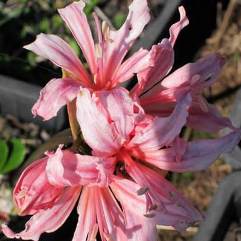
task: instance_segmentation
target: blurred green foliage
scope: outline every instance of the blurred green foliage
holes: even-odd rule
[[[23,163],[25,156],[26,152],[26,148],[24,144],[22,143],[20,139],[15,138],[13,139],[12,139],[8,142],[2,139],[0,139],[0,154],[1,152],[0,159],[0,174],[6,174],[16,169]]]
[[[44,33],[55,34],[61,37],[67,41],[80,56],[81,52],[76,42],[62,20],[57,11],[58,8],[62,8],[72,2],[72,0],[0,0],[0,29],[1,33],[0,38],[0,73],[37,84],[44,85],[51,78],[61,76],[61,71],[57,68],[47,61],[44,61],[40,58],[31,52],[23,49],[23,46],[35,40],[36,35],[42,32]],[[95,7],[103,0],[88,0],[85,9],[86,14],[90,16]]]

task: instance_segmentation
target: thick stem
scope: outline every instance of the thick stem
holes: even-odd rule
[[[67,106],[68,115],[70,127],[73,139],[73,143],[76,143],[78,139],[78,137],[80,133],[80,129],[76,116],[76,99],[72,100],[74,101],[68,103]]]

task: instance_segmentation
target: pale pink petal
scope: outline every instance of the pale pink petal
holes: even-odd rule
[[[34,162],[25,169],[22,173],[20,177],[17,182],[13,192],[13,198],[16,206],[21,216],[22,215],[31,215],[35,213],[40,210],[48,208],[54,204],[58,200],[62,193],[63,189],[51,185],[48,181],[45,171],[46,166],[47,162],[47,158],[44,158]]]
[[[231,151],[239,142],[241,137],[241,131],[235,131],[221,138],[212,140],[205,140],[193,141],[185,144],[182,156],[177,154],[175,146],[167,149],[152,151],[154,152],[145,153],[145,160],[161,169],[166,170],[177,172],[196,171],[204,170],[216,160],[220,154]]]
[[[181,100],[177,104],[174,110],[170,116],[166,117],[157,117],[145,128],[139,130],[133,138],[129,146],[138,146],[140,149],[145,150],[158,149],[162,147],[170,144],[179,134],[181,130],[186,123],[188,112],[191,102],[191,98],[189,94]]]
[[[123,213],[113,195],[109,189],[107,188],[101,188],[95,187],[95,201],[97,216],[97,220],[101,237],[102,237],[102,240],[107,240],[126,241],[128,240],[125,234],[124,235],[125,227],[125,221]]]
[[[197,106],[193,105],[190,109],[190,114],[188,118],[187,125],[191,127],[192,128],[203,131],[212,132],[217,132],[224,128],[228,127],[232,129],[233,129],[233,125],[229,119],[221,116],[216,107],[212,105],[208,105],[207,107],[207,111],[202,110],[199,106]]]
[[[30,219],[25,225],[25,230],[19,233],[15,233],[12,231],[5,225],[2,226],[2,230],[5,235],[10,238],[14,238],[26,240],[31,240],[38,241],[42,233],[46,232],[48,233],[56,231],[65,221],[68,217],[72,210],[79,196],[80,188],[70,188],[66,189],[61,198],[55,203],[53,207],[39,212],[30,218]]]
[[[88,23],[87,18],[84,12],[84,9],[85,5],[84,1],[80,0],[79,2],[74,2],[71,4],[62,9],[58,10],[60,15],[72,33],[79,45],[87,61],[92,72],[92,74],[95,74],[97,70],[96,60],[95,53],[95,47],[94,42],[89,24]]]
[[[111,184],[111,189],[117,199],[120,203],[124,211],[126,222],[126,230],[125,232],[128,237],[128,241],[157,241],[157,235],[156,226],[159,222],[153,218],[149,218],[143,215],[146,213],[146,200],[144,195],[139,195],[137,194],[140,188],[138,184],[126,179],[115,177],[115,180]]]
[[[114,126],[109,123],[107,117],[102,109],[98,107],[96,102],[94,98],[87,89],[82,89],[80,94],[77,99],[77,118],[81,128],[83,136],[88,145],[94,150],[104,154],[104,153],[108,155],[112,154],[118,150],[120,146],[120,138],[116,132]]]
[[[141,49],[138,51],[129,58],[123,63],[121,65],[117,70],[114,76],[113,75],[113,80],[117,83],[121,83],[126,81],[127,80],[131,79],[134,75],[135,74],[143,71],[153,64],[151,57],[148,51],[143,49]]]
[[[60,146],[55,153],[48,153],[48,163],[47,161],[46,171],[49,182],[53,185],[62,187],[67,186],[76,186],[92,184],[97,184],[106,185],[108,181],[108,174],[113,172],[113,159],[105,159],[97,157],[84,155],[76,154],[68,150],[61,150]]]
[[[65,79],[53,79],[41,90],[39,98],[32,108],[32,112],[34,116],[41,116],[45,121],[50,119],[56,116],[59,109],[76,98],[78,93],[80,92],[80,87],[79,83],[73,80],[68,78],[63,78]]]
[[[135,126],[136,122],[142,118],[143,118],[144,112],[142,108],[138,104],[138,103],[132,100],[127,90],[123,88],[117,88],[110,91],[102,91],[96,94],[100,100],[100,102],[103,107],[107,112],[108,117],[115,127],[120,138],[122,138],[122,142],[125,142],[129,137]]]
[[[148,180],[149,184],[148,188],[155,193],[158,201],[157,206],[157,212],[156,210],[157,215],[163,215],[162,219],[158,219],[159,224],[163,225],[172,226],[180,231],[185,229],[189,226],[196,222],[202,221],[203,217],[201,213],[193,207],[193,205],[178,192],[175,187],[162,176],[153,170],[148,168],[143,165],[137,163],[137,166],[145,176]],[[159,210],[160,214],[157,214]]]
[[[82,83],[88,86],[92,83],[90,83],[90,78],[88,74],[77,56],[66,42],[57,36],[48,34],[42,34],[44,33],[40,34],[39,34],[34,42],[28,45],[24,46],[24,48],[32,51],[38,55],[40,56],[48,59],[58,66],[70,73]]]
[[[118,31],[110,31],[110,34],[106,52],[105,55],[104,69],[105,71],[104,77],[109,79],[115,81],[112,77],[117,68],[118,68],[123,60],[129,49],[142,32],[145,25],[149,22],[150,18],[149,9],[147,4],[147,0],[134,0],[129,7],[129,13],[125,22],[122,26]],[[117,84],[116,82],[112,84]]]
[[[84,187],[82,191],[78,206],[78,213],[79,215],[78,224],[77,224],[73,239],[72,241],[86,241],[88,236],[91,236],[91,234],[94,236],[92,240],[95,240],[95,236],[97,233],[98,229],[96,217],[95,197],[95,193],[93,188],[89,187]],[[93,241],[89,239],[88,239],[89,241]]]
[[[150,51],[151,61],[152,59],[153,65],[154,66],[151,66],[146,70],[138,73],[138,83],[134,88],[132,91],[133,96],[134,95],[139,95],[142,93],[144,93],[156,84],[164,77],[166,76],[171,69],[173,65],[174,61],[174,53],[173,49],[171,45],[167,39],[163,39],[162,42],[157,45],[154,45]]]
[[[145,191],[145,196],[151,198],[152,206],[149,207],[146,217],[155,217],[156,221],[158,220],[159,224],[164,225],[173,226],[178,230],[182,230],[193,224],[194,222],[202,220],[201,214],[195,209],[193,207],[182,195],[178,193],[176,189],[161,175],[155,171],[139,163],[135,162],[132,158],[124,156],[126,167],[128,173]],[[139,193],[140,196],[143,193]]]
[[[179,87],[183,85],[188,85],[203,84],[205,88],[206,87],[210,85],[216,80],[219,73],[224,63],[223,59],[220,55],[216,54],[211,54],[207,56],[198,60],[197,62],[193,63],[187,64],[180,68],[170,75],[164,79],[161,83],[162,86],[168,88]]]
[[[185,10],[183,6],[181,6],[178,8],[180,16],[180,20],[176,23],[171,26],[169,30],[170,36],[169,40],[172,45],[173,46],[174,46],[177,38],[181,30],[189,24],[189,21],[186,15],[186,14]]]

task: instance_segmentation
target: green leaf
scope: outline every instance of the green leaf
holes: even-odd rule
[[[113,23],[115,27],[115,28],[119,29],[125,21],[126,17],[123,13],[118,13],[114,16]]]
[[[7,143],[3,140],[0,139],[0,171],[5,164],[7,160],[9,151]]]
[[[88,16],[90,16],[94,9],[99,3],[101,1],[97,0],[89,0],[86,5],[84,9],[85,14]]]
[[[25,146],[21,141],[20,139],[12,139],[10,142],[12,146],[12,150],[8,159],[4,166],[0,172],[0,173],[5,174],[13,170],[14,170],[20,166],[24,160],[25,155],[26,153]]]

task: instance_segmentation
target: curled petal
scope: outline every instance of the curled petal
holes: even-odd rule
[[[58,10],[60,15],[72,33],[79,45],[88,63],[93,74],[95,74],[97,69],[95,53],[95,48],[94,41],[92,35],[84,10],[85,5],[84,1],[80,0],[79,2],[74,2],[71,4],[62,9]]]
[[[61,197],[51,208],[44,210],[40,211],[30,218],[30,219],[25,225],[25,230],[19,233],[15,233],[4,224],[2,227],[2,232],[9,238],[14,238],[26,240],[31,240],[38,241],[42,233],[46,232],[48,233],[56,231],[65,221],[68,217],[72,210],[79,196],[80,188],[70,188],[65,190]]]
[[[156,225],[159,222],[153,218],[149,218],[144,216],[146,209],[146,200],[144,195],[137,195],[138,191],[141,187],[139,185],[129,180],[117,177],[113,181],[110,186],[112,191],[120,203],[124,211],[126,222],[126,230],[125,232],[128,238],[128,241],[144,240],[147,241],[156,241],[157,239]]]
[[[183,153],[177,155],[176,147],[160,150],[152,151],[154,152],[145,153],[145,160],[161,169],[176,172],[198,171],[204,170],[216,160],[220,154],[231,151],[239,142],[241,137],[241,131],[235,131],[221,138],[214,140],[205,140],[193,141],[189,143],[184,143],[183,148]]]
[[[190,108],[190,114],[188,118],[187,125],[191,127],[192,128],[204,131],[211,132],[217,132],[224,128],[228,127],[232,129],[233,129],[233,125],[229,119],[221,116],[216,107],[211,105],[207,105],[207,111],[202,110],[198,105],[198,107],[194,105]]]
[[[47,162],[47,158],[44,158],[34,162],[24,170],[15,186],[13,193],[13,198],[16,205],[21,215],[31,215],[37,212],[37,211],[46,209],[50,207],[58,200],[62,193],[63,189],[51,185],[48,181],[45,171],[46,166]]]
[[[189,24],[189,21],[186,15],[186,14],[185,10],[183,6],[181,6],[178,8],[180,16],[180,20],[176,23],[171,26],[169,30],[170,36],[169,40],[172,45],[173,46],[174,46],[177,38],[180,32],[183,28]]]
[[[138,73],[143,71],[148,68],[148,67],[153,65],[153,62],[150,55],[148,51],[143,49],[140,49],[139,51],[134,54],[123,63],[121,65],[118,69],[114,77],[113,78],[116,83],[121,83],[132,78],[136,72],[137,73]]]
[[[32,108],[32,112],[34,116],[41,116],[44,120],[48,120],[56,116],[59,109],[76,98],[80,90],[80,86],[79,83],[73,80],[68,78],[63,78],[65,79],[53,79],[41,90],[39,98]]]
[[[123,88],[117,88],[110,91],[100,91],[97,95],[100,100],[100,102],[103,107],[107,112],[108,117],[116,128],[118,135],[122,138],[124,143],[128,139],[135,126],[136,122],[137,122],[143,117],[144,113],[143,109],[134,101],[130,97],[128,92]]]
[[[183,85],[198,86],[202,84],[204,88],[210,85],[216,80],[219,73],[224,63],[223,59],[220,55],[216,54],[211,54],[207,56],[198,60],[197,62],[193,63],[187,64],[180,68],[164,79],[161,83],[162,87],[168,88],[172,88],[179,87]]]
[[[106,57],[105,66],[105,78],[112,78],[114,72],[120,65],[125,56],[129,49],[142,32],[145,25],[149,22],[150,18],[149,9],[146,0],[138,1],[140,0],[134,0],[129,7],[129,13],[125,22],[122,26],[118,31],[110,31],[109,41],[107,47],[106,54],[105,59]]]
[[[48,162],[46,168],[46,170],[49,182],[53,185],[61,187],[68,186],[76,186],[92,184],[98,184],[107,185],[108,177],[108,173],[112,172],[112,159],[107,159],[103,160],[102,158],[91,156],[76,154],[68,150],[62,150],[59,147],[55,153],[48,153]]]
[[[128,240],[123,231],[125,231],[125,221],[123,213],[113,195],[109,189],[105,188],[97,188],[99,187],[95,188],[95,202],[97,215],[97,219],[99,227],[100,234],[103,240],[105,240],[128,241]]]
[[[134,88],[132,91],[133,94],[138,95],[147,91],[156,84],[164,77],[166,76],[171,69],[173,65],[174,59],[174,53],[173,49],[171,45],[167,39],[163,39],[162,42],[157,45],[154,45],[150,51],[150,57],[153,64],[153,65],[149,67],[149,68],[143,71],[138,73],[138,83]]]
[[[156,117],[148,126],[144,128],[139,130],[139,132],[135,135],[130,144],[130,145],[137,146],[141,149],[146,151],[147,150],[155,149],[155,150],[168,145],[178,136],[181,130],[186,123],[188,112],[191,102],[191,98],[189,94],[188,94],[177,104],[174,110],[170,116],[166,117]]]
[[[96,220],[96,208],[94,202],[95,198],[95,194],[93,188],[85,187],[84,187],[82,191],[78,206],[78,212],[79,216],[78,221],[74,235],[73,240],[71,241],[86,241],[88,236],[93,236],[93,240],[94,240],[98,230],[98,228]],[[90,240],[92,239],[87,239]]]
[[[53,35],[45,34],[41,34],[37,36],[36,40],[32,43],[28,45],[24,46],[24,48],[32,51],[38,55],[40,56],[48,59],[58,66],[70,73],[82,83],[88,86],[90,83],[90,79],[85,69],[77,56],[66,42],[57,36]]]
[[[87,89],[82,89],[81,94],[77,98],[77,118],[79,123],[85,140],[90,147],[94,150],[109,155],[113,153],[120,148],[120,141],[118,136],[113,126],[108,121],[107,117],[102,109],[98,108],[97,104],[94,99],[94,98]]]

